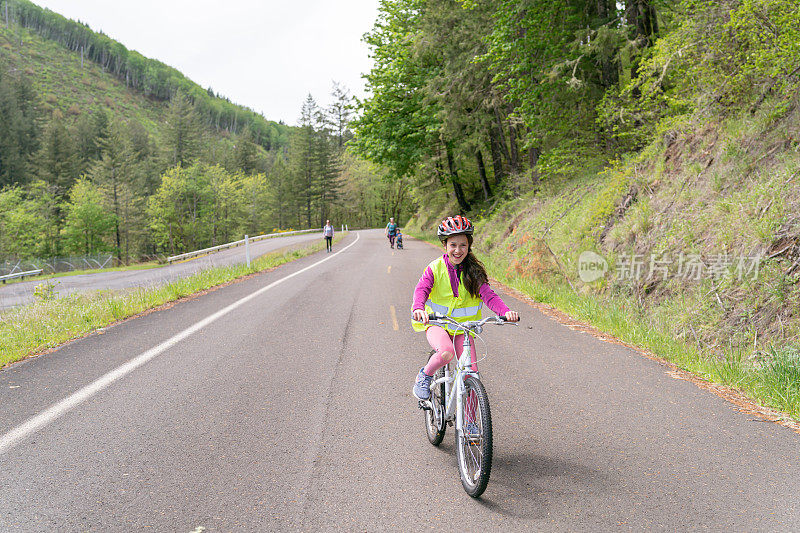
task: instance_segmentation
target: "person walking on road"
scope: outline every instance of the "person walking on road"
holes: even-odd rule
[[[394,221],[394,217],[390,217],[390,220],[385,229],[385,234],[388,238],[390,243],[390,248],[394,248],[396,232],[397,232],[398,226]]]
[[[323,235],[326,241],[326,247],[328,253],[332,252],[332,241],[334,234],[334,229],[330,222],[330,220],[326,220],[326,223],[323,229]]]
[[[414,396],[423,401],[430,398],[430,383],[435,372],[446,364],[463,350],[463,331],[458,335],[458,330],[429,324],[429,314],[435,312],[447,315],[459,322],[481,319],[481,309],[484,304],[493,312],[512,322],[520,320],[518,313],[511,310],[491,288],[488,283],[488,277],[484,266],[471,251],[473,240],[473,225],[467,218],[459,215],[443,220],[438,227],[437,235],[444,246],[444,255],[434,260],[427,266],[414,291],[412,310],[414,331],[425,331],[428,342],[435,352],[417,375],[413,389]],[[475,343],[471,343],[471,359],[474,367],[476,360]]]

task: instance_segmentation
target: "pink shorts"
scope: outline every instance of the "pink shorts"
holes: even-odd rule
[[[441,354],[446,351],[451,353],[455,353],[455,357],[459,357],[463,351],[463,346],[464,334],[458,334],[453,338],[446,330],[439,326],[433,325],[426,330],[426,336],[430,345],[437,353],[441,358]],[[473,370],[477,370],[475,363],[477,358],[476,355],[476,348],[474,338],[470,344],[472,366]],[[428,369],[432,371],[437,369]],[[439,367],[443,366],[444,362]]]

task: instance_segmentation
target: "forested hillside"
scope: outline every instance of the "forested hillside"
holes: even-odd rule
[[[281,229],[321,226],[328,217],[336,224],[375,225],[390,213],[399,214],[408,202],[407,188],[383,180],[384,170],[345,152],[345,146],[351,135],[352,101],[347,88],[333,84],[330,107],[321,108],[310,94],[298,113],[301,117],[297,128],[276,123],[194,84],[173,68],[129,50],[111,38],[24,0],[0,0],[0,161],[0,261],[112,252],[119,263],[129,263],[154,254],[172,254]]]
[[[716,379],[741,385],[752,381],[751,394],[765,398],[763,373],[776,369],[784,388],[767,401],[797,414],[800,410],[796,348],[800,342],[800,218],[798,90],[800,81],[800,4],[793,0],[502,0],[382,0],[379,20],[367,37],[377,63],[367,77],[371,91],[355,129],[358,152],[388,167],[394,180],[409,184],[420,208],[409,226],[418,233],[431,232],[443,214],[462,212],[478,220],[477,248],[495,275],[533,295]],[[581,252],[591,252],[598,277],[582,269]]]
[[[198,116],[205,125],[233,133],[239,133],[247,129],[255,142],[269,150],[273,144],[285,144],[288,129],[270,121],[247,108],[232,103],[226,98],[215,95],[212,89],[204,89],[185,77],[178,71],[156,60],[144,57],[134,51],[127,50],[124,45],[103,34],[92,31],[88,26],[68,19],[47,9],[43,9],[26,0],[3,0],[0,4],[0,10],[8,30],[13,23],[44,38],[47,42],[56,44],[79,55],[81,68],[89,61],[100,67],[101,71],[119,80],[123,86],[157,101],[169,101],[176,92],[183,93],[195,106]],[[16,36],[19,43],[23,44],[23,36],[20,32]],[[70,100],[58,99],[58,103],[65,104]],[[13,44],[14,38],[9,36],[9,42]]]

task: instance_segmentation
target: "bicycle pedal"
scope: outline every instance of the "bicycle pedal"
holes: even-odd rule
[[[418,403],[418,408],[424,410],[430,411],[432,408],[429,400],[419,400]]]

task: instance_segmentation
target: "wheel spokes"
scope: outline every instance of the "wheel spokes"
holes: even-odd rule
[[[475,483],[480,475],[483,458],[482,450],[483,434],[482,419],[476,393],[473,389],[469,389],[464,396],[464,426],[461,440],[462,454],[470,478],[469,480],[471,484]],[[478,430],[474,433],[470,432],[469,429]]]

